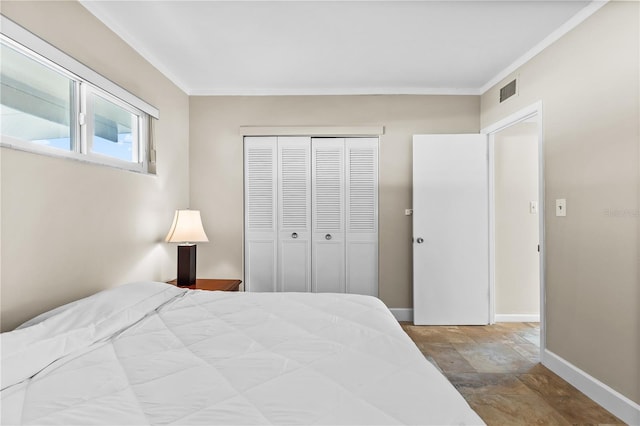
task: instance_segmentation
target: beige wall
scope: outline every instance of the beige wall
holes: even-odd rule
[[[538,200],[538,124],[523,122],[510,127],[495,134],[494,146],[495,170],[495,308],[496,314],[539,314],[540,299],[539,272],[539,255],[537,249],[539,237],[538,215],[530,213],[530,202]]]
[[[640,403],[640,302],[638,275],[639,130],[639,3],[614,1],[517,71],[520,77],[520,96],[498,105],[496,87],[479,97],[393,96],[237,97],[194,97],[190,99],[76,2],[1,2],[2,13],[160,109],[161,119],[157,125],[158,177],[149,176],[5,149],[1,149],[1,297],[2,330],[6,330],[42,310],[123,282],[138,279],[165,279],[174,276],[175,248],[158,242],[164,236],[175,208],[189,206],[203,210],[203,220],[211,242],[199,246],[199,276],[238,277],[242,272],[242,148],[239,125],[385,125],[386,133],[381,139],[380,172],[380,297],[391,307],[411,307],[411,220],[402,211],[411,206],[411,135],[415,133],[472,133],[541,98],[544,104],[547,264],[547,348],[635,401]],[[568,198],[568,217],[556,218],[553,214],[554,198]]]
[[[244,125],[287,126],[331,126],[376,124],[385,126],[385,133],[380,140],[379,239],[380,243],[379,296],[390,308],[411,308],[412,302],[411,217],[404,215],[404,209],[411,208],[412,135],[418,133],[471,133],[479,131],[479,96],[284,96],[280,97],[190,97],[190,143],[191,201],[192,207],[201,209],[205,228],[211,242],[207,244],[200,244],[198,248],[198,275],[214,277],[242,277],[243,193],[243,150],[239,127]]]
[[[636,402],[640,402],[640,332],[639,233],[640,155],[639,151],[640,131],[639,83],[640,67],[639,2],[610,2],[583,23],[518,70],[520,87],[519,96],[498,104],[499,84],[483,95],[481,103],[482,127],[486,126],[535,101],[543,100],[543,112],[546,206],[546,311],[548,349]],[[555,217],[554,208],[556,198],[567,198],[567,217]]]
[[[8,330],[36,314],[69,301],[133,280],[168,279],[175,276],[175,247],[159,242],[168,230],[175,208],[188,206],[188,166],[189,108],[188,97],[76,2],[21,2],[2,2],[0,11],[6,16],[156,107],[160,110],[160,120],[156,123],[157,159],[157,177],[95,165],[1,148],[1,157],[1,308],[2,330]]]

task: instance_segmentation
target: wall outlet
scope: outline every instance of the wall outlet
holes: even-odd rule
[[[530,207],[529,205],[530,210],[530,214],[534,214],[534,215],[538,213],[538,205],[537,201],[530,201]]]
[[[561,217],[567,216],[566,215],[566,210],[567,206],[566,203],[566,199],[556,199],[556,216]]]
[[[405,209],[405,215],[408,216],[412,216],[413,212],[413,209]]]

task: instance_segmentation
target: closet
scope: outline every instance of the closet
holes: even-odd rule
[[[245,288],[249,291],[271,292],[279,291],[352,293],[378,296],[378,138],[329,138],[260,136],[244,138],[245,260]]]

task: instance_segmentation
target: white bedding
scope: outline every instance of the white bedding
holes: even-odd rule
[[[18,424],[221,424],[225,425],[250,424],[435,424],[483,424],[451,384],[425,359],[379,299],[366,296],[335,294],[218,292],[185,290],[159,283],[136,283],[103,292],[33,321],[32,325],[1,335],[2,364],[1,419],[3,425]]]

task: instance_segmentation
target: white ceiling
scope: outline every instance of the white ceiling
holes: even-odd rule
[[[517,64],[597,9],[589,0],[549,1],[182,1],[107,1],[81,0],[83,5],[189,95],[334,94],[388,94],[455,93],[480,94]]]

